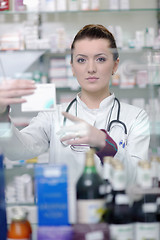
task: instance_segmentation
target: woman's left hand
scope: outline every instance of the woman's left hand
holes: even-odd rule
[[[63,112],[62,115],[75,124],[68,126],[61,127],[63,128],[56,134],[59,134],[60,135],[60,139],[63,143],[64,142],[69,145],[73,145],[86,144],[90,146],[91,147],[103,148],[105,145],[105,140],[106,136],[104,132],[89,124],[85,121],[81,119],[66,112]]]

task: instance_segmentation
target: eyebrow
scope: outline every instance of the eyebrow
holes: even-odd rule
[[[98,53],[100,54],[96,54],[95,57],[97,57],[103,55],[107,56],[107,54],[105,53]],[[79,56],[83,57],[87,57],[87,55],[81,54],[77,54],[76,57],[80,57]]]

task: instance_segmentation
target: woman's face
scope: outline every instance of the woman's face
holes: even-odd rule
[[[75,42],[75,46],[73,52],[73,59],[72,68],[73,74],[77,79],[81,87],[82,93],[85,91],[86,92],[103,94],[103,92],[106,96],[106,90],[108,95],[109,93],[109,82],[111,78],[111,76],[117,69],[119,60],[115,61],[113,59],[113,55],[109,47],[109,41],[105,39],[91,39],[87,38],[85,39],[79,40]]]

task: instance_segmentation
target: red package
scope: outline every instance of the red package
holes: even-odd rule
[[[0,0],[0,11],[2,11],[9,10],[9,0]]]

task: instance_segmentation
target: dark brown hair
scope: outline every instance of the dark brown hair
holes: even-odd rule
[[[86,39],[84,38],[95,39],[105,39],[109,40],[110,44],[110,48],[112,48],[114,49],[113,56],[114,61],[116,61],[119,56],[115,39],[111,32],[106,28],[102,25],[98,24],[88,24],[90,25],[85,25],[76,35],[73,40],[71,47],[71,64],[73,61],[73,50],[75,46],[75,42],[79,40]]]

